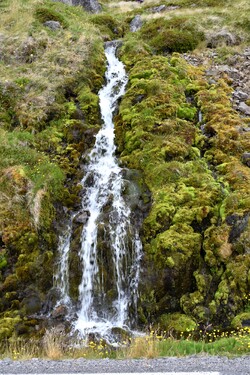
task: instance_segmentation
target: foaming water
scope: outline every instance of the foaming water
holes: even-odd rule
[[[83,228],[81,239],[80,257],[83,269],[81,282],[79,286],[79,308],[74,328],[84,335],[89,332],[96,332],[103,336],[114,327],[126,327],[130,325],[132,319],[131,315],[136,315],[137,293],[139,278],[139,266],[141,254],[141,244],[138,233],[131,221],[131,210],[123,198],[124,184],[122,176],[122,170],[119,166],[115,154],[113,114],[116,108],[118,99],[124,94],[127,78],[123,64],[118,60],[115,54],[116,46],[110,42],[105,51],[107,60],[106,83],[99,93],[100,107],[103,122],[103,126],[96,136],[96,142],[89,156],[89,160],[82,183],[84,194],[82,201],[82,210],[88,213],[88,219]],[[67,299],[67,288],[65,288],[65,296]]]

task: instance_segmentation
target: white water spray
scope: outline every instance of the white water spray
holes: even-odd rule
[[[84,196],[82,202],[82,208],[89,213],[87,222],[84,226],[81,239],[81,249],[80,256],[83,268],[82,279],[79,288],[80,309],[78,313],[78,318],[74,328],[82,333],[93,332],[105,333],[109,328],[123,326],[129,322],[129,308],[132,304],[135,311],[136,309],[137,290],[139,278],[139,263],[141,255],[141,243],[138,234],[131,224],[131,213],[122,196],[123,188],[122,170],[119,166],[115,154],[113,114],[117,104],[117,100],[124,94],[127,78],[123,64],[116,58],[115,53],[116,46],[109,44],[105,51],[107,60],[106,85],[99,91],[100,104],[103,126],[97,135],[95,145],[89,156],[89,162],[86,168],[86,174],[82,181],[82,185],[84,189]],[[109,264],[111,269],[100,269],[98,262],[98,253],[104,251],[98,243],[98,233],[102,226],[109,245]],[[114,297],[108,296],[104,286],[104,278],[109,278],[109,274],[113,284],[112,288]]]

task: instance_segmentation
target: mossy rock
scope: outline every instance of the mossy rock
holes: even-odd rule
[[[197,327],[197,323],[191,318],[186,315],[179,313],[176,313],[172,314],[165,314],[161,315],[158,321],[159,323],[159,327],[161,331],[165,331],[177,334],[188,332],[195,330]]]
[[[119,38],[123,36],[125,29],[125,25],[122,20],[115,18],[110,15],[106,14],[99,14],[91,17],[91,22],[99,29],[102,36],[105,40],[111,40]]]
[[[44,6],[38,6],[35,12],[35,16],[38,21],[42,23],[44,23],[47,21],[55,21],[60,22],[61,25],[66,28],[67,26],[68,28],[68,23],[65,17],[59,12],[52,8]]]
[[[0,320],[0,339],[1,341],[7,339],[11,337],[15,329],[15,327],[21,320],[20,316],[16,315],[17,316],[9,317],[1,317]]]
[[[153,51],[160,54],[178,52],[183,53],[195,49],[198,45],[204,38],[202,33],[198,32],[197,28],[188,22],[186,18],[182,17],[177,17],[170,20],[166,20],[161,18],[151,20],[143,25],[140,31],[142,37],[151,47]]]
[[[232,328],[237,329],[242,328],[246,328],[250,327],[250,312],[244,312],[235,316],[231,323]]]

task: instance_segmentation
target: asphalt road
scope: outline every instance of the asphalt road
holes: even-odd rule
[[[83,374],[94,375],[98,374],[113,375],[117,374],[121,375],[133,375],[145,373],[149,375],[209,375],[250,375],[250,356],[239,357],[230,359],[226,357],[212,356],[203,356],[196,355],[182,358],[171,357],[161,358],[156,359],[120,360],[105,359],[99,360],[87,360],[83,358],[72,360],[60,360],[56,361],[44,360],[36,358],[26,361],[14,361],[7,359],[0,361],[0,375],[16,375],[41,374],[68,375]]]

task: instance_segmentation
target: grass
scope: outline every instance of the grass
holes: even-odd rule
[[[132,1],[122,1],[118,2],[110,1],[106,4],[107,10],[113,13],[128,15],[131,17],[139,13],[145,22],[157,18],[162,18],[166,20],[170,20],[175,17],[186,17],[198,27],[200,32],[205,32],[207,35],[225,28],[229,31],[234,33],[242,38],[242,42],[244,43],[249,41],[249,30],[250,20],[249,16],[250,6],[249,2],[242,0],[236,2],[231,0],[217,1],[212,0],[202,1],[180,0],[166,1],[163,3],[167,6],[178,6],[177,9],[163,11],[158,13],[152,12],[152,8],[161,4],[159,1],[153,0],[145,0],[142,4]],[[195,7],[191,5],[195,3]]]
[[[204,354],[225,356],[232,357],[248,354],[250,349],[250,327],[243,328],[228,332],[221,332],[216,329],[210,332],[197,331],[181,332],[178,339],[172,337],[170,333],[165,332],[160,334],[156,331],[152,331],[147,335],[133,338],[122,342],[117,349],[109,345],[102,339],[95,341],[91,341],[81,340],[75,341],[69,338],[64,331],[55,327],[46,331],[42,340],[24,340],[19,338],[15,338],[7,342],[3,342],[0,348],[0,358],[4,358],[8,357],[14,360],[23,360],[37,357],[54,360],[83,358],[90,359],[98,359],[105,358],[118,359],[147,358],[149,359],[161,357],[175,356],[179,357],[197,354],[204,355]]]
[[[26,212],[29,207],[32,215],[34,205],[38,207],[37,192],[46,191],[50,191],[56,199],[62,192],[65,172],[58,161],[67,151],[64,143],[62,128],[66,126],[65,122],[50,124],[50,119],[62,116],[68,110],[61,104],[65,99],[65,87],[69,86],[78,79],[83,79],[83,74],[88,75],[91,57],[95,53],[96,45],[102,46],[102,41],[98,31],[88,19],[87,14],[79,7],[71,7],[61,3],[47,0],[21,0],[13,2],[5,0],[1,2],[0,12],[1,16],[0,33],[1,37],[0,88],[0,143],[1,147],[0,156],[0,180],[1,184],[0,193],[0,222],[2,226],[8,211],[6,203],[10,199],[10,210],[16,207],[16,212]],[[47,19],[58,19],[63,27],[55,33],[42,24]]]

